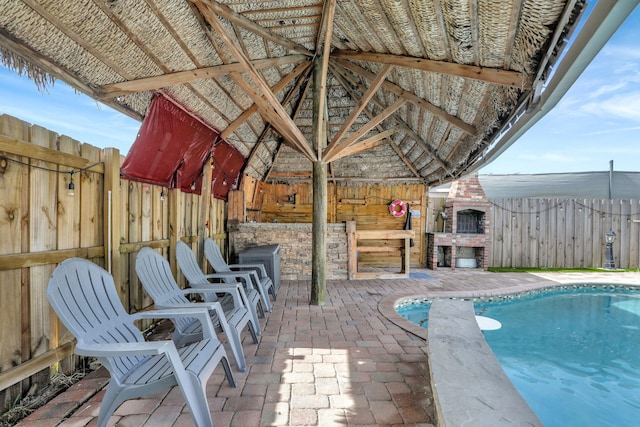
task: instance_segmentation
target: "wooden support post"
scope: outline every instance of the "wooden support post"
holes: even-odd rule
[[[411,256],[410,243],[411,239],[409,238],[405,238],[404,240],[403,257],[403,264],[401,272],[402,273],[409,275],[410,270]]]
[[[107,269],[113,276],[116,288],[125,306],[129,309],[128,305],[129,301],[127,290],[123,289],[122,276],[122,266],[120,250],[120,238],[123,233],[122,228],[121,216],[122,204],[122,196],[120,184],[120,154],[118,149],[112,148],[106,148],[104,151],[104,225],[105,265]]]
[[[326,251],[327,225],[327,163],[321,160],[313,162],[313,213],[312,236],[312,282],[310,304],[322,306],[326,301],[326,264],[327,260]]]
[[[169,192],[168,198],[169,204],[169,260],[173,276],[176,277],[177,273],[176,246],[180,235],[180,225],[181,221],[180,214],[180,203],[181,193],[179,189],[174,189]]]
[[[212,186],[212,169],[208,158],[204,165],[203,170],[202,189],[201,191],[199,215],[197,227],[198,242],[197,243],[197,259],[201,268],[205,268],[207,262],[204,255],[204,242],[205,238],[210,236],[210,231],[208,228],[208,224],[210,213]]]
[[[312,225],[312,279],[310,304],[322,306],[326,303],[326,252],[328,196],[327,187],[327,179],[328,163],[322,160],[322,151],[326,146],[327,142],[326,125],[326,95],[326,63],[322,57],[318,57],[314,60],[313,77],[313,146],[317,151],[317,160],[313,161],[313,202]]]
[[[228,221],[234,223],[244,223],[246,220],[246,207],[245,194],[243,190],[235,190],[233,191],[229,191],[228,196],[228,208],[227,206],[228,214]],[[256,186],[256,193],[258,190],[258,186]]]
[[[347,241],[348,259],[347,270],[348,268],[348,279],[353,281],[356,277],[357,271],[357,241],[355,236],[356,230],[356,221],[347,221],[346,224]]]

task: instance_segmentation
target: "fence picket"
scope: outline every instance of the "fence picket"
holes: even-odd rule
[[[491,246],[490,267],[539,267],[543,268],[558,267],[602,267],[605,257],[604,235],[610,229],[614,231],[617,237],[614,247],[614,257],[617,268],[638,268],[640,264],[640,200],[610,200],[586,199],[582,200],[542,199],[496,199],[491,201],[492,207],[489,211],[491,234]]]
[[[47,385],[51,360],[62,362],[59,366],[66,374],[76,367],[68,343],[71,337],[54,316],[44,295],[48,280],[60,257],[59,251],[74,250],[102,266],[106,266],[107,210],[105,166],[100,164],[88,170],[79,170],[107,159],[118,177],[121,155],[106,155],[103,150],[6,115],[0,115],[0,140],[9,140],[0,156],[0,284],[0,343],[0,385],[1,412],[6,411],[11,403],[19,399],[30,387]],[[120,246],[115,249],[119,267],[115,281],[124,304],[131,312],[147,308],[152,302],[137,284],[133,261],[138,249],[145,245],[161,248],[166,253],[170,235],[175,232],[178,239],[187,236],[192,240],[193,233],[205,224],[198,224],[197,211],[202,195],[180,195],[190,201],[181,205],[182,211],[172,213],[178,218],[184,218],[188,224],[170,229],[168,200],[160,202],[161,187],[115,178],[108,188],[119,193],[119,208],[111,213],[117,228],[112,231]],[[226,247],[225,217],[226,203],[221,200],[213,200],[215,208],[209,216],[210,224],[216,224],[215,237],[221,246]],[[75,195],[67,195],[72,168]],[[43,371],[30,377],[24,372]],[[36,153],[34,158],[27,157],[30,152]],[[32,358],[38,355],[47,356],[37,359]],[[16,259],[22,260],[16,268]]]

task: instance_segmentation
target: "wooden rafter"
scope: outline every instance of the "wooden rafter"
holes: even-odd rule
[[[323,13],[323,21],[316,43],[316,52],[322,52],[320,68],[320,72],[314,76],[319,75],[319,82],[314,82],[315,91],[313,95],[317,102],[318,112],[318,122],[314,123],[314,134],[313,139],[316,144],[316,150],[318,158],[322,158],[322,151],[326,142],[325,108],[326,104],[326,92],[329,57],[331,46],[331,38],[333,34],[333,23],[336,7],[336,0],[330,0],[325,3]]]
[[[330,153],[335,145],[336,146],[357,119],[375,93],[385,80],[392,67],[391,65],[386,65],[378,74],[375,80],[372,81],[368,89],[364,93],[361,99],[357,101],[358,105],[353,110],[344,122],[340,130],[336,134],[327,148],[327,152]]]
[[[232,78],[240,85],[259,107],[260,111],[279,133],[286,138],[303,154],[313,162],[316,157],[306,139],[274,95],[264,78],[258,73],[235,40],[222,25],[213,9],[208,6],[215,3],[194,0],[194,3],[198,8],[212,28],[224,42],[229,50],[244,67],[244,71],[249,77],[255,87],[250,84],[238,73],[231,73]]]
[[[369,150],[376,147],[389,144],[388,143],[387,139],[402,129],[398,126],[376,134],[368,138],[359,141],[353,144],[341,151],[332,158],[332,162],[341,158]]]
[[[477,128],[452,115],[411,92],[406,91],[399,86],[391,82],[385,81],[383,87],[398,96],[404,98],[411,103],[424,109],[436,116],[457,127],[466,133],[472,136],[477,136]],[[371,81],[375,80],[375,74],[372,73],[352,62],[340,59],[332,60],[350,71]]]
[[[399,118],[396,117],[396,122],[401,126],[402,126],[407,135],[423,148],[432,158],[435,161],[442,167],[449,176],[454,176],[454,173],[445,161],[441,159],[436,150],[432,149],[426,142],[422,140],[418,134],[405,122]]]
[[[259,25],[242,15],[236,12],[228,6],[220,3],[214,0],[195,0],[194,3],[199,3],[208,6],[214,13],[247,30],[254,33],[263,38],[285,47],[293,51],[309,56],[313,56],[313,52],[310,51],[303,46],[288,39],[278,35]]]
[[[192,61],[194,68],[201,68],[202,64],[198,60],[196,56],[189,49],[187,45],[180,36],[178,31],[175,30],[168,19],[164,16],[153,0],[146,0],[147,6],[151,9],[167,30],[174,38],[184,54]],[[159,59],[155,52],[151,49],[134,33],[127,29],[125,31],[128,37],[135,41],[135,42],[148,58],[165,74],[174,71]],[[204,96],[188,82],[184,85],[191,93],[205,105],[209,107],[225,120],[229,120],[225,113]],[[116,13],[104,2],[99,2],[95,4],[101,11],[120,27],[126,27],[121,15]],[[165,91],[161,87],[157,90],[168,98],[173,98],[172,94]],[[126,81],[134,78],[127,73],[118,72]],[[209,123],[205,126],[211,126]]]
[[[258,105],[254,103],[254,104],[246,109],[231,123],[225,129],[220,135],[223,139],[229,136],[241,125],[248,120],[250,116],[258,110]],[[283,89],[292,81],[306,70],[309,70],[312,63],[307,61],[297,66],[286,76],[272,87],[271,90],[276,93]],[[283,107],[287,103],[283,102]]]
[[[285,7],[279,7],[260,9],[255,9],[249,10],[242,12],[242,15],[263,14],[276,14],[290,12],[294,11],[299,13],[303,11],[314,11],[322,9],[322,5],[316,4],[311,5],[300,5]],[[300,15],[300,17],[305,17],[308,15]]]
[[[511,42],[506,43],[505,47],[503,68],[507,69],[511,66],[511,62],[512,52],[514,48],[514,42],[518,27],[519,22],[518,17],[520,15],[522,7],[522,0],[513,0],[512,4],[510,21],[511,23],[509,27],[507,39]]]
[[[464,64],[460,64],[443,61],[437,61],[420,58],[398,55],[352,51],[338,50],[332,53],[332,57],[351,60],[384,64],[391,64],[400,67],[408,68],[477,80],[526,90],[531,89],[532,81],[530,77],[523,73],[496,68],[489,68]]]
[[[307,76],[303,79],[299,79],[298,83],[304,82],[304,87],[297,101],[296,105],[293,110],[292,119],[296,119],[301,109],[303,103],[306,97],[307,93],[311,86],[312,79],[309,77],[313,69],[309,68]],[[274,154],[271,165],[265,174],[263,179],[266,183],[266,181],[270,175],[275,164],[276,160],[279,155],[281,151],[282,144],[279,143]],[[291,96],[294,92],[295,94],[296,87],[290,93]],[[280,139],[283,141],[285,139]]]
[[[308,63],[306,69],[306,75],[298,80],[294,86],[289,92],[283,101],[283,106],[287,106],[294,98],[294,94],[298,92],[302,85],[306,83],[308,87],[311,70],[310,63]],[[250,164],[258,149],[272,128],[272,124],[267,124],[254,145],[247,159],[247,164]],[[299,101],[293,111],[291,116],[294,121],[298,113],[304,92],[304,89],[297,101]]]
[[[332,162],[341,151],[357,141],[363,136],[395,112],[399,108],[409,101],[405,98],[399,97],[394,103],[387,107],[381,112],[368,122],[362,126],[356,131],[352,133],[349,137],[343,140],[338,144],[334,146],[334,149],[330,152],[326,152],[324,158],[325,161]]]
[[[402,143],[409,137],[405,134],[404,136],[398,144],[390,143],[389,145],[395,152],[398,156],[411,171],[415,177],[422,178],[418,170],[414,167],[413,163],[409,160],[408,156],[403,153],[401,149]]]
[[[429,146],[398,114],[394,114],[393,117],[397,124],[401,126],[406,135],[412,139],[426,151],[433,159],[435,161],[452,177],[453,173],[445,161],[440,158],[436,151]],[[351,77],[344,69],[338,66],[336,69],[343,78],[350,79]],[[383,104],[374,96],[371,101],[380,108],[383,108]],[[344,82],[340,82],[350,94],[354,97],[352,90]],[[410,168],[415,171],[418,176],[420,174],[411,164]],[[361,91],[365,90],[361,87],[359,87]]]
[[[231,72],[239,72],[244,70],[244,66],[239,63],[238,63],[203,68],[166,74],[158,76],[138,79],[104,85],[96,89],[96,93],[103,99],[106,99],[133,93],[163,88],[169,86],[190,82],[202,79],[213,78],[225,75]],[[257,69],[262,69],[280,65],[299,62],[305,59],[306,56],[299,54],[276,58],[274,58],[252,61],[253,66]]]
[[[339,72],[334,74],[341,85],[353,99],[357,99],[359,95],[355,93],[355,90],[344,80],[348,80],[350,76],[347,76],[345,71],[340,68],[336,70]],[[409,160],[400,150],[398,146],[396,146],[390,138],[386,138],[387,144],[391,146],[403,162],[412,172],[416,177],[421,178],[420,174]],[[374,113],[365,107],[364,112],[370,120],[375,117]],[[384,130],[381,125],[377,125],[378,132],[383,132]],[[360,91],[364,92],[364,88],[360,87]],[[356,82],[351,82],[355,85],[360,85]],[[378,100],[373,99],[374,103]]]

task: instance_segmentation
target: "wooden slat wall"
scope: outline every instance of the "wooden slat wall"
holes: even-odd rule
[[[403,230],[407,216],[395,217],[389,213],[389,204],[394,200],[398,199],[408,202],[415,202],[408,207],[421,212],[419,218],[412,218],[411,227],[416,233],[415,245],[411,250],[411,266],[421,266],[424,262],[425,231],[427,226],[427,208],[426,187],[418,184],[400,185],[349,185],[328,183],[328,197],[327,222],[338,223],[349,221],[355,221],[358,230]],[[245,179],[243,189],[247,202],[247,219],[260,222],[299,223],[310,223],[312,219],[312,203],[311,184],[305,183],[292,185],[257,183],[253,180]],[[400,255],[400,241],[392,243],[398,247],[397,254],[364,253],[360,254],[360,265],[400,267],[402,259]],[[371,242],[370,245],[383,244],[388,245],[390,242]]]
[[[55,316],[46,299],[45,292],[49,277],[57,263],[70,256],[86,257],[104,268],[108,265],[105,227],[108,223],[108,198],[105,192],[104,172],[108,165],[102,163],[106,157],[102,150],[6,115],[0,115],[0,157],[21,162],[0,161],[0,325],[0,411],[4,412],[34,384],[44,386],[56,370],[68,371],[75,368],[76,357],[70,357],[73,338]],[[199,208],[204,197],[165,190],[165,200],[161,201],[161,187],[121,179],[110,196],[119,200],[120,210],[111,212],[114,238],[120,245],[110,264],[118,266],[115,281],[123,304],[131,312],[148,308],[152,303],[138,282],[134,267],[138,250],[145,246],[154,247],[170,258],[170,197],[177,198],[178,237],[197,246],[199,228],[205,229],[206,224],[199,224]],[[227,247],[226,222],[226,202],[210,198],[209,227],[205,237],[213,237],[223,249]],[[68,196],[67,189],[70,179],[68,171],[81,169],[95,163],[100,163],[91,169],[73,174],[76,195]]]
[[[564,199],[493,199],[490,213],[491,233],[491,252],[490,267],[540,267],[544,268],[559,267],[571,268],[576,267],[603,267],[605,259],[604,234],[611,229],[616,233],[617,239],[613,246],[616,268],[640,268],[640,223],[633,220],[640,220],[640,200]]]

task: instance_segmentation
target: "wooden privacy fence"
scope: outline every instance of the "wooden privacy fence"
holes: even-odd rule
[[[540,267],[544,268],[559,267],[603,267],[605,258],[605,247],[604,236],[607,231],[614,230],[617,238],[613,246],[614,259],[617,268],[640,268],[640,200],[602,199],[553,199],[534,198],[530,199],[490,199],[491,257],[488,265],[496,267]]]
[[[211,237],[223,248],[227,247],[225,202],[143,183],[128,181],[120,178],[121,157],[117,149],[99,149],[3,114],[0,118],[0,325],[0,402],[2,413],[33,384],[45,385],[56,370],[71,371],[75,368],[72,337],[58,321],[46,299],[45,292],[49,277],[59,262],[70,257],[88,258],[112,272],[123,304],[131,312],[145,309],[152,303],[138,282],[134,267],[136,254],[144,245],[159,249],[169,258],[176,274],[175,256],[171,250],[179,238],[191,244],[193,249],[200,252],[205,237]],[[68,186],[73,179],[74,194],[70,196]]]

